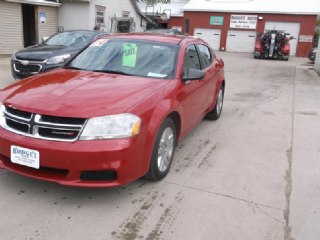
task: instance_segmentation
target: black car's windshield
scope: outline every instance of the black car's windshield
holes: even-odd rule
[[[55,35],[44,42],[45,45],[59,45],[64,46],[79,47],[83,47],[87,45],[90,41],[92,37],[92,34],[84,32],[63,32]]]
[[[128,75],[157,78],[166,78],[164,79],[172,78],[175,70],[175,65],[178,49],[178,45],[159,43],[160,42],[142,41],[137,41],[126,39],[99,39],[93,43],[73,60],[68,66],[70,68],[75,68],[84,70]]]

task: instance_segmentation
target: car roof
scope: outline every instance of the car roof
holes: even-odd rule
[[[160,33],[166,33],[170,32],[170,29],[149,29],[144,32],[150,32],[151,34],[151,32],[155,33],[159,32]]]
[[[173,28],[168,28],[170,29],[164,28],[159,28],[155,29],[148,29],[143,32],[150,33],[163,33],[167,34],[169,33],[177,35],[181,35],[181,31],[177,30],[179,29]],[[179,32],[179,34],[178,34],[174,32]]]
[[[88,33],[93,35],[106,34],[111,34],[108,32],[101,31],[89,30],[65,30],[61,32],[58,32],[59,35],[59,33],[70,32],[75,32],[84,33]]]
[[[166,34],[147,33],[143,32],[145,33],[125,33],[108,35],[101,38],[119,38],[124,39],[143,40],[150,41],[167,43],[171,44],[175,44],[179,45],[181,42],[194,41],[196,40],[196,38],[182,35]]]

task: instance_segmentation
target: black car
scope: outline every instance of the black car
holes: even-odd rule
[[[62,66],[71,58],[75,55],[90,43],[92,42],[100,36],[108,33],[103,32],[80,30],[75,30],[73,31],[66,31],[57,33],[40,44],[28,47],[17,52],[12,55],[11,66],[12,74],[15,79],[20,79],[56,68]]]
[[[317,48],[313,48],[309,53],[308,58],[309,58],[311,62],[315,62],[316,57],[318,49]]]

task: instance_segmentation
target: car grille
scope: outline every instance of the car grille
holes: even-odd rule
[[[86,119],[82,118],[56,117],[57,116],[41,115],[37,114],[23,111],[12,108],[13,107],[6,106],[4,111],[5,121],[6,119],[4,128],[12,132],[26,136],[42,139],[50,140],[63,141],[67,141],[71,142],[77,140],[86,122]]]
[[[31,75],[36,74],[40,72],[42,67],[41,64],[35,63],[28,61],[28,63],[27,64],[23,64],[21,61],[17,60],[15,60],[13,64],[14,64],[14,70],[20,74],[25,75]]]

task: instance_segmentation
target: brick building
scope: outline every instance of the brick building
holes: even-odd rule
[[[295,38],[291,41],[291,55],[306,57],[313,46],[313,39],[316,27],[317,16],[320,14],[320,0],[314,0],[303,1],[299,0],[283,0],[279,1],[261,0],[192,0],[183,7],[184,13],[182,17],[171,17],[170,22],[170,26],[180,26],[185,34],[199,36],[208,42],[214,49],[219,50],[242,52],[253,52],[257,34],[269,30],[278,30],[285,31]]]

